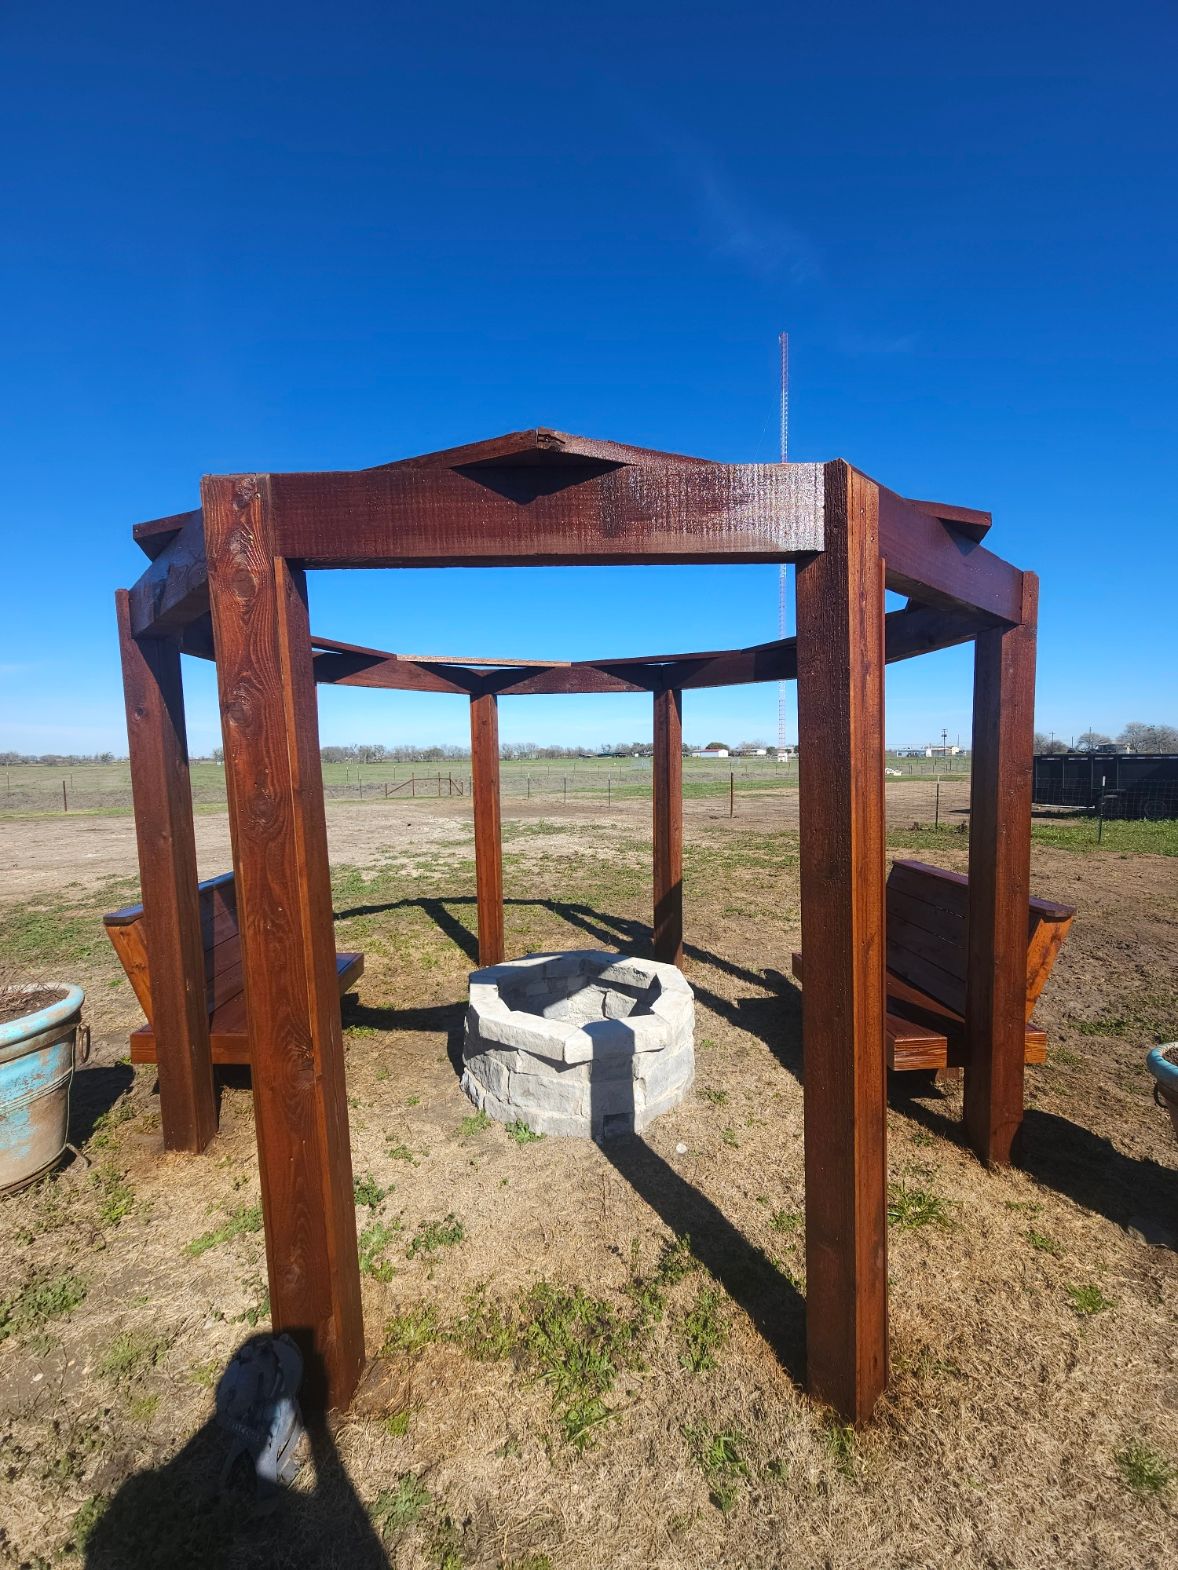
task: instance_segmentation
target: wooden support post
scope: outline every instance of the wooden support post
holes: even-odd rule
[[[964,1087],[964,1116],[967,1139],[980,1160],[988,1164],[1006,1164],[1013,1158],[1023,1116],[1026,1004],[1026,959],[1029,887],[1035,668],[1038,582],[1034,573],[1023,573],[1022,623],[978,634],[976,638],[969,862],[969,905],[966,1016],[969,1047]]]
[[[856,1424],[867,1420],[889,1376],[887,1338],[883,740],[884,567],[879,554],[877,486],[838,460],[825,467],[826,549],[797,567],[797,621],[800,784],[800,856],[803,950],[808,959],[803,997],[808,1383],[810,1391]]]
[[[653,950],[656,960],[681,966],[683,954],[683,908],[682,696],[679,690],[670,689],[654,694],[653,813]]]
[[[485,966],[499,963],[505,958],[500,791],[500,770],[497,699],[493,692],[471,697],[471,768],[475,843],[479,952],[479,964]]]
[[[352,1171],[317,714],[304,573],[274,553],[267,478],[234,476],[205,479],[202,491],[235,869],[273,1327],[294,1335],[307,1358],[306,1397],[309,1406],[346,1407],[358,1381],[364,1354]]]
[[[174,638],[135,640],[130,631],[129,593],[119,590],[116,597],[126,707],[132,786],[154,1027],[157,1044],[161,1126],[166,1149],[201,1152],[216,1132],[216,1106],[210,1046],[189,767],[184,715],[179,644]]]

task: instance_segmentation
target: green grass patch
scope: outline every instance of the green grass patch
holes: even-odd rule
[[[1114,1300],[1105,1297],[1099,1287],[1093,1284],[1067,1285],[1065,1289],[1070,1306],[1076,1314],[1082,1317],[1090,1317],[1112,1309],[1115,1305]]]
[[[749,1476],[746,1456],[748,1441],[739,1429],[721,1430],[692,1429],[686,1432],[694,1454],[707,1482],[710,1502],[723,1513],[728,1514],[738,1502],[740,1488]]]
[[[444,1219],[419,1223],[414,1236],[406,1247],[406,1257],[411,1259],[420,1254],[431,1256],[442,1249],[462,1242],[466,1235],[464,1225],[450,1212]]]
[[[391,1317],[386,1323],[383,1350],[384,1354],[414,1353],[438,1340],[441,1334],[436,1308],[431,1305],[420,1305]]]
[[[94,1170],[90,1179],[99,1192],[98,1214],[100,1223],[105,1227],[115,1226],[130,1213],[134,1205],[134,1192],[121,1173],[110,1166]]]
[[[505,1126],[505,1132],[510,1139],[519,1146],[525,1146],[542,1140],[545,1136],[541,1133],[534,1132],[527,1124],[521,1121],[516,1121]]]
[[[727,1338],[727,1321],[723,1306],[723,1295],[716,1288],[703,1288],[698,1293],[694,1303],[682,1322],[683,1350],[680,1356],[681,1364],[694,1373],[709,1370],[716,1366],[716,1354]]]
[[[401,1231],[401,1224],[396,1221],[385,1223],[375,1219],[359,1234],[358,1247],[360,1268],[363,1273],[380,1282],[390,1282],[396,1273],[395,1267],[387,1257],[393,1243],[399,1240],[398,1235]]]
[[[203,1234],[185,1245],[184,1252],[189,1259],[199,1257],[210,1250],[238,1237],[259,1233],[263,1227],[262,1209],[260,1204],[243,1205],[234,1210],[222,1225]]]
[[[83,1302],[87,1294],[87,1284],[78,1276],[69,1272],[35,1281],[18,1293],[0,1301],[0,1343],[12,1336],[25,1336],[40,1333],[49,1322],[68,1314]]]
[[[469,1137],[490,1128],[493,1120],[482,1109],[462,1119],[458,1129],[461,1137]]]
[[[949,1201],[929,1190],[908,1187],[904,1182],[895,1182],[888,1185],[887,1217],[889,1225],[904,1230],[915,1229],[931,1225],[949,1227],[953,1224]]]
[[[365,1206],[375,1211],[390,1190],[381,1187],[370,1174],[366,1174],[362,1177],[354,1179],[353,1189],[356,1206]]]
[[[1157,1495],[1167,1491],[1175,1478],[1175,1468],[1168,1458],[1141,1439],[1134,1439],[1115,1455],[1115,1463],[1122,1478],[1134,1492],[1144,1496]]]
[[[98,1362],[97,1371],[103,1377],[120,1384],[131,1383],[156,1365],[171,1345],[171,1339],[150,1330],[133,1330],[120,1333],[109,1346]]]
[[[1027,1241],[1033,1249],[1057,1257],[1062,1256],[1063,1248],[1059,1243],[1048,1235],[1031,1228],[1024,1233]]]
[[[406,1472],[398,1478],[393,1488],[380,1492],[373,1501],[369,1511],[372,1524],[384,1541],[402,1534],[415,1524],[431,1502],[431,1494],[418,1477]]]
[[[853,1425],[834,1421],[827,1425],[825,1432],[825,1444],[835,1467],[844,1477],[853,1478],[856,1474],[858,1457],[855,1431]]]

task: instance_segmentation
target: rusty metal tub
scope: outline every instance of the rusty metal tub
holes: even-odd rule
[[[60,984],[35,984],[5,990],[5,997],[26,992],[32,998],[52,991],[62,995],[53,1002],[0,1025],[0,1197],[20,1188],[51,1170],[59,1162],[67,1143],[70,1089],[80,1048],[83,1061],[88,1051],[88,1032],[79,1019],[85,996],[82,988]]]

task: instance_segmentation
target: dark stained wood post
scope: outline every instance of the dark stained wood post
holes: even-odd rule
[[[128,592],[116,592],[137,841],[157,1060],[163,1142],[166,1148],[199,1153],[216,1133],[216,1106],[210,1045],[189,765],[184,714],[179,644],[174,638],[136,640],[131,634]]]
[[[808,959],[803,997],[808,1383],[810,1391],[856,1424],[867,1420],[887,1381],[886,1144],[884,1046],[885,983],[883,769],[884,573],[879,553],[877,486],[839,460],[825,466],[825,549],[797,568],[797,629],[800,781],[800,854],[803,949]]]
[[[682,696],[680,690],[668,689],[654,693],[653,812],[653,954],[657,960],[681,966],[683,955],[683,899]]]
[[[497,697],[493,692],[471,697],[471,753],[473,814],[475,842],[479,959],[480,966],[498,964],[505,958],[499,747]]]
[[[352,1174],[316,700],[303,573],[274,553],[267,478],[250,476],[206,478],[202,491],[236,879],[273,1325],[298,1339],[307,1360],[307,1403],[346,1406],[365,1361]]]
[[[969,862],[969,906],[966,1008],[968,1051],[964,1092],[965,1130],[972,1149],[987,1164],[1007,1164],[1012,1158],[1022,1123],[1024,1100],[1026,985],[1038,580],[1033,573],[1023,573],[1022,623],[980,633],[976,638]]]

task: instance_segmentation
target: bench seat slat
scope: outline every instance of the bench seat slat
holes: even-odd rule
[[[215,1009],[210,1018],[210,1040],[213,1063],[223,1065],[250,1063],[244,993],[239,992]],[[341,952],[336,955],[337,986],[341,997],[360,978],[364,968],[364,955],[357,952]],[[157,1059],[155,1035],[150,1025],[144,1025],[131,1034],[131,1058],[133,1063],[155,1063]]]

